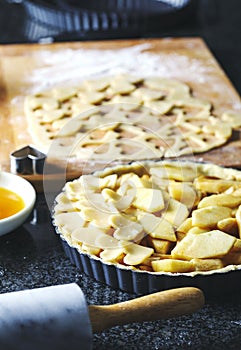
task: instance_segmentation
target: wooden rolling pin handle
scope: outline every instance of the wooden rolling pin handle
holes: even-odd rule
[[[204,295],[200,289],[192,287],[183,287],[185,288],[180,288],[163,291],[155,293],[120,303],[109,305],[89,305],[89,313],[93,332],[100,332],[107,328],[113,327],[114,326],[137,322],[151,321],[176,317],[193,313],[199,309],[205,304]]]

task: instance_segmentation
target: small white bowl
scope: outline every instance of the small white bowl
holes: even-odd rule
[[[28,181],[21,177],[7,172],[0,172],[0,187],[5,188],[18,194],[23,200],[25,204],[24,208],[15,214],[6,218],[0,220],[0,236],[12,231],[23,224],[30,214],[34,206],[36,199],[36,193],[32,185]]]

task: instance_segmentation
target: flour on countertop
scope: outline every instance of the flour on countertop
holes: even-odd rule
[[[156,54],[146,51],[152,47],[151,44],[144,44],[116,50],[67,49],[63,49],[53,52],[45,50],[38,54],[38,59],[43,63],[44,67],[34,69],[30,77],[28,77],[32,84],[33,92],[37,92],[52,86],[75,82],[107,75],[112,75],[122,73],[130,73],[136,75],[141,75],[142,77],[151,76],[159,76],[169,78],[169,77],[184,80],[191,76],[191,79],[202,84],[209,78],[211,67],[205,66],[197,59],[174,53],[176,52],[165,54],[165,52]]]

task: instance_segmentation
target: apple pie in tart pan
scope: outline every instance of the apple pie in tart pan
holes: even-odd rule
[[[89,276],[114,288],[140,295],[182,286],[195,286],[201,288],[209,296],[238,291],[241,287],[240,271],[241,267],[241,171],[212,164],[178,160],[147,161],[134,161],[128,164],[109,167],[66,183],[61,193],[57,195],[53,209],[53,223],[63,245],[65,253],[80,270]]]

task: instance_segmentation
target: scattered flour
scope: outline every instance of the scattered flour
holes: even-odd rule
[[[185,81],[190,75],[195,82],[203,83],[208,79],[211,68],[203,64],[198,59],[192,58],[176,53],[161,53],[155,54],[148,51],[151,47],[151,44],[144,44],[131,47],[114,50],[68,49],[62,49],[54,52],[45,50],[37,54],[39,59],[44,67],[34,69],[30,77],[27,78],[31,80],[34,92],[40,91],[52,86],[75,82],[107,75],[115,75],[121,73],[130,73],[144,77],[149,76],[158,76],[176,78]]]

